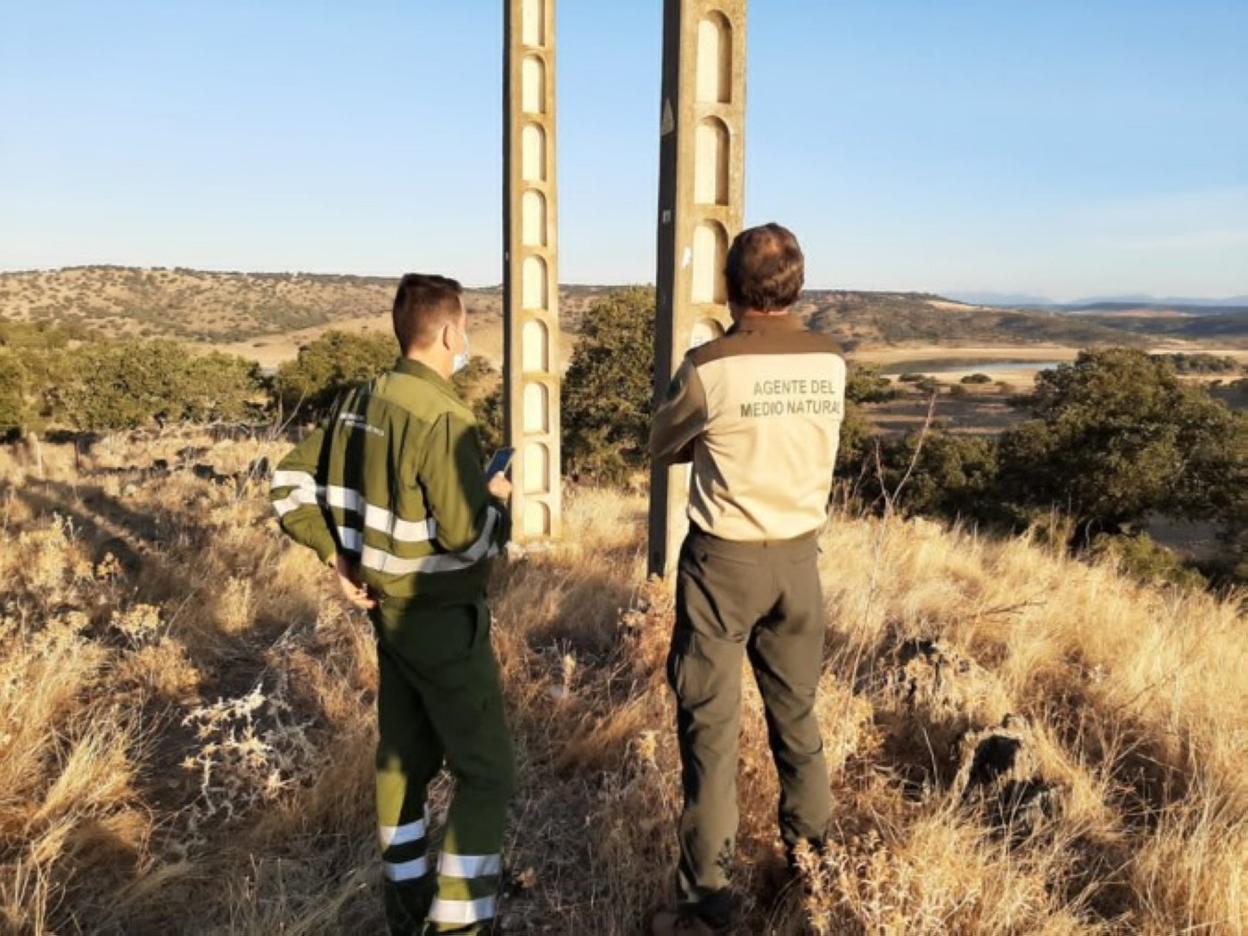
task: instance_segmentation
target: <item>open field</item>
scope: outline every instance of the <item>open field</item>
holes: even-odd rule
[[[998,541],[924,522],[837,517],[824,534],[822,565],[828,626],[820,710],[838,818],[826,854],[808,856],[803,884],[785,883],[774,828],[776,791],[758,694],[746,680],[740,788],[742,827],[733,874],[745,897],[739,934],[1248,933],[1248,680],[1248,629],[1242,597],[1142,587],[1105,565],[1084,565],[1027,538]],[[270,518],[257,459],[279,455],[288,443],[166,434],[100,440],[88,453],[45,443],[40,466],[25,448],[0,448],[0,575],[6,583],[0,635],[0,929],[25,934],[365,933],[380,928],[379,871],[371,811],[376,675],[369,625],[344,608],[314,557],[287,544]],[[670,594],[644,580],[644,501],[597,490],[569,491],[565,542],[503,563],[494,583],[495,638],[517,741],[521,787],[512,812],[505,919],[514,933],[633,935],[668,893],[679,785],[672,710],[662,671],[671,619]],[[974,753],[1016,751],[1011,763]]]
[[[933,374],[944,382],[955,383],[973,373],[986,373],[995,382],[1002,382],[1018,388],[1031,388],[1039,368],[1057,363],[1074,362],[1081,348],[1058,345],[944,346],[940,345],[909,345],[889,348],[857,349],[848,355],[849,360],[878,367],[886,374],[897,374],[907,371]],[[1242,367],[1248,368],[1248,349],[1218,346],[1217,344],[1180,346],[1165,343],[1145,349],[1151,354],[1172,354],[1176,352],[1197,352],[1236,359]],[[1228,378],[1226,374],[1183,375],[1188,379],[1207,381]]]

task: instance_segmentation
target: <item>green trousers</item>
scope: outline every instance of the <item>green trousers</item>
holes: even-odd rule
[[[780,780],[779,826],[789,849],[802,841],[822,842],[831,814],[830,786],[814,708],[824,640],[822,597],[817,567],[818,547],[814,535],[782,542],[738,543],[716,539],[695,528],[684,542],[678,568],[676,620],[668,663],[668,679],[676,694],[684,805],[679,824],[678,899],[712,923],[722,923],[732,910],[729,876],[738,822],[736,781],[740,724],[742,656],[749,658],[762,697],[770,747]]]
[[[475,604],[387,609],[384,604],[373,612],[379,663],[379,741],[376,758],[376,794],[387,919],[393,934],[484,932],[495,916],[505,812],[515,783],[510,739],[505,725],[500,680],[489,637],[490,615],[483,601]],[[428,821],[426,789],[445,764],[456,781],[440,855],[433,862],[427,853]]]

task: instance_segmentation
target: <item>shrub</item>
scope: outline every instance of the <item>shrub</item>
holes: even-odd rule
[[[275,393],[284,410],[289,413],[298,409],[310,419],[318,419],[326,413],[340,394],[349,388],[378,376],[392,366],[397,356],[394,338],[375,335],[353,335],[331,329],[298,351],[297,358],[280,366],[275,381]]]
[[[1219,356],[1203,352],[1191,353],[1180,352],[1176,353],[1151,355],[1155,360],[1167,362],[1172,365],[1178,374],[1235,373],[1241,370],[1238,361],[1232,356]]]
[[[1032,418],[1002,435],[1002,477],[1009,496],[1019,503],[1046,509],[1054,504],[1070,512],[1085,529],[1114,532],[1154,511],[1192,518],[1211,517],[1245,496],[1248,485],[1248,416],[1234,413],[1202,388],[1183,384],[1169,365],[1141,351],[1123,348],[1082,352],[1074,363],[1037,375],[1035,392],[1025,401]]]
[[[839,479],[853,481],[863,470],[871,470],[869,465],[864,468],[864,460],[871,455],[871,443],[874,438],[874,430],[864,414],[861,405],[848,398],[845,404],[845,414],[841,425],[835,472]]]
[[[77,429],[96,431],[139,427],[154,419],[161,421],[177,418],[180,414],[171,385],[174,375],[186,366],[187,352],[171,341],[103,343],[84,347],[74,354],[72,362],[64,357],[52,365],[59,375],[48,389],[54,418]]]
[[[961,380],[961,384],[986,384],[992,382],[992,378],[988,375],[981,372],[977,372],[964,376]]]
[[[48,356],[40,380],[45,400],[43,412],[54,421],[81,430],[97,431],[136,428],[152,422],[227,420],[241,418],[261,390],[257,368],[253,363],[217,352],[199,358],[174,341],[108,341]]]
[[[887,377],[882,376],[878,368],[873,366],[850,363],[847,368],[846,389],[846,400],[856,403],[870,403],[885,402],[895,399],[898,393]]]
[[[1090,556],[1113,561],[1126,573],[1139,580],[1149,584],[1171,584],[1200,589],[1209,584],[1200,572],[1185,565],[1173,551],[1157,543],[1146,534],[1135,535],[1100,534],[1093,539],[1089,549]]]
[[[503,444],[503,411],[501,375],[486,357],[473,355],[464,369],[453,376],[452,382],[460,396],[469,404],[476,418],[482,443],[489,455]]]
[[[996,440],[990,436],[972,435],[954,435],[937,428],[928,432],[916,459],[915,454],[919,441],[919,433],[911,433],[902,438],[880,441],[884,484],[891,497],[900,491],[896,506],[905,513],[938,516],[948,519],[966,518],[989,522],[1012,519],[1009,511],[1000,501],[997,484],[998,453]],[[873,472],[866,490],[868,494],[879,498],[882,493],[879,475]]]
[[[584,476],[606,483],[622,483],[629,474],[648,465],[648,438],[652,415],[654,327],[655,309],[653,289],[631,288],[600,297],[585,311],[580,337],[565,377],[562,409],[564,471],[575,477]]]
[[[262,385],[259,366],[255,363],[239,357],[219,352],[190,357],[185,367],[181,398],[184,419],[194,422],[220,421],[239,422],[261,405]]]
[[[28,375],[19,355],[0,344],[0,439],[26,426],[29,414],[27,405]]]

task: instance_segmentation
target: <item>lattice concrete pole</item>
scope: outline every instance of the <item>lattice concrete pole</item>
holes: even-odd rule
[[[672,375],[689,349],[722,334],[730,323],[723,272],[728,245],[742,227],[744,192],[744,146],[746,70],[746,0],[665,0],[658,233],[655,398],[663,399]],[[652,472],[649,535],[649,573],[668,576],[673,570],[686,529],[689,467],[655,468]]]
[[[504,109],[504,310],[505,332],[504,394],[506,443],[517,449],[512,471],[515,538],[529,541],[559,536],[561,521],[560,460],[560,338],[558,304],[554,0],[505,0]]]

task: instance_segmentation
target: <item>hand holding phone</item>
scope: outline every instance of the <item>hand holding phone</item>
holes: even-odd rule
[[[514,455],[514,448],[509,447],[505,447],[498,450],[491,459],[485,470],[487,480],[492,478],[496,475],[507,471]]]
[[[503,448],[496,453],[487,465],[485,473],[490,494],[501,501],[506,501],[510,498],[512,485],[505,475],[514,454],[514,448]]]

